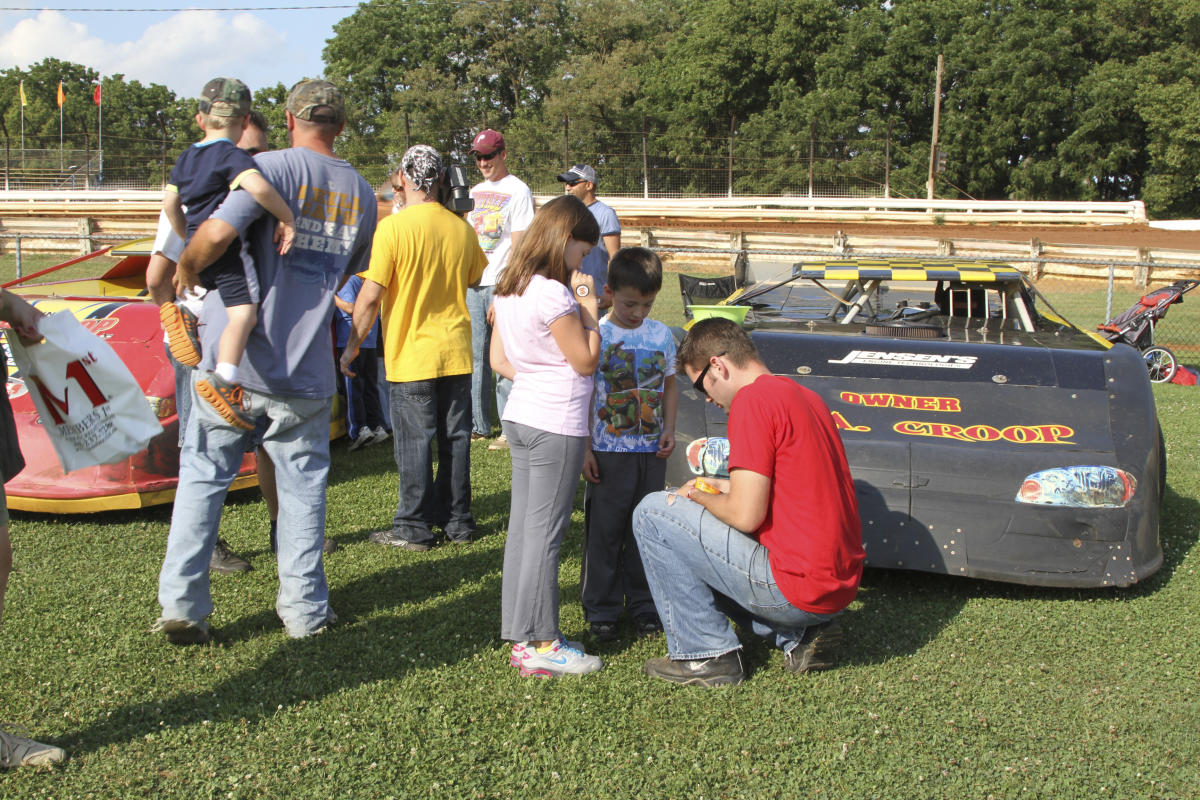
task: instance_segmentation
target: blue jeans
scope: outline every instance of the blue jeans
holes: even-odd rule
[[[656,492],[646,496],[634,512],[633,527],[654,599],[664,627],[670,659],[689,660],[713,658],[741,647],[728,616],[762,636],[774,636],[777,645],[787,653],[799,643],[807,627],[832,619],[837,614],[814,614],[793,606],[780,592],[774,581],[766,548],[752,538],[723,523],[698,504],[679,496],[668,505],[669,492]]]
[[[360,351],[351,364],[351,369],[355,374],[354,378],[338,374],[342,381],[346,403],[347,435],[351,441],[355,440],[364,427],[370,430],[385,426],[385,422],[378,387],[377,359],[374,346]],[[344,348],[335,348],[335,355],[339,360]]]
[[[163,345],[168,361],[172,366],[174,374],[175,397],[178,426],[178,447],[183,447],[187,423],[191,409],[191,381],[194,370],[183,365],[174,357],[168,344],[164,341]]]
[[[476,529],[471,509],[470,461],[471,412],[470,395],[471,377],[465,374],[420,381],[390,383],[390,409],[393,431],[394,453],[399,475],[398,505],[393,524],[393,533],[411,542],[428,544],[434,541],[432,526],[442,527],[448,539],[462,541],[470,539]],[[438,468],[436,481],[433,474],[433,445],[436,440]]]
[[[494,286],[482,286],[467,288],[466,302],[471,321],[473,370],[471,378],[470,395],[472,414],[472,432],[485,436],[490,436],[491,429],[492,383],[492,371],[490,367],[490,347],[491,327],[487,324],[486,315],[493,298]]]
[[[262,447],[274,462],[279,500],[277,556],[279,583],[276,610],[289,636],[300,638],[316,632],[334,616],[329,604],[329,590],[322,562],[326,509],[326,491],[329,463],[329,426],[332,398],[295,398],[245,391],[242,405],[264,431]],[[179,476],[165,558],[160,572],[158,596],[164,619],[204,620],[212,611],[208,565],[216,540],[225,496],[256,433],[229,426],[207,402],[197,402],[193,386],[188,388],[193,402],[186,429]],[[193,371],[193,380],[205,373]]]

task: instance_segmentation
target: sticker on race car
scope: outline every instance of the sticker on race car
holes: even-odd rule
[[[972,369],[978,358],[973,356],[940,355],[936,354],[883,351],[869,351],[853,350],[841,359],[828,359],[829,364],[851,364],[875,366],[890,366],[953,369]]]
[[[934,396],[916,396],[885,393],[873,393],[865,394],[847,391],[842,391],[839,396],[841,400],[849,404],[885,408],[889,407],[910,410],[948,412],[961,412],[961,402],[958,398]]]
[[[1057,424],[1031,425],[1013,425],[1002,428],[981,424],[967,426],[952,424],[917,421],[903,421],[895,423],[893,430],[903,435],[943,438],[976,443],[1005,442],[1019,444],[1076,444],[1071,439],[1075,434],[1075,430],[1068,426]]]

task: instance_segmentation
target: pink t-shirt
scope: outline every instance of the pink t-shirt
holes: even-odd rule
[[[502,419],[560,435],[587,436],[590,398],[593,387],[593,376],[582,376],[572,368],[557,345],[549,329],[550,324],[564,315],[578,313],[578,305],[567,286],[540,275],[533,275],[523,295],[496,296],[494,300],[495,316],[495,333],[500,335],[506,356],[515,369],[516,375]]]

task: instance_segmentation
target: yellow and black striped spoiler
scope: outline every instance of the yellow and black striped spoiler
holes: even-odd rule
[[[875,260],[860,259],[822,262],[810,262],[796,265],[796,276],[801,278],[835,280],[945,281],[974,282],[1020,282],[1021,272],[1011,265],[997,262],[965,262],[908,260],[897,259]]]

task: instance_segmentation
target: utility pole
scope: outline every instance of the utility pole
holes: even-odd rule
[[[941,93],[942,80],[944,64],[944,55],[939,53],[937,62],[936,83],[931,149],[927,185],[927,199],[932,200],[934,196],[935,172],[935,165],[939,136]]]

